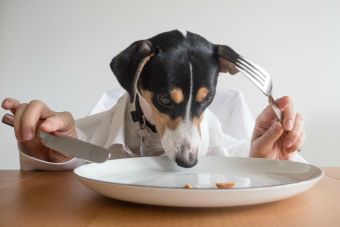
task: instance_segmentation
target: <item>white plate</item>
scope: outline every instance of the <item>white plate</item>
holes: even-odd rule
[[[166,157],[148,157],[111,160],[99,165],[94,163],[81,166],[74,170],[78,178],[84,185],[101,194],[116,199],[138,203],[169,206],[198,207],[215,207],[248,205],[275,201],[293,196],[303,192],[311,187],[323,177],[324,173],[320,168],[307,164],[285,161],[248,158],[209,156],[199,157],[199,162],[195,167],[187,169],[179,167]],[[231,189],[217,189],[214,184],[218,182],[235,182],[235,187]],[[189,189],[182,188],[187,184],[191,184],[195,188]]]

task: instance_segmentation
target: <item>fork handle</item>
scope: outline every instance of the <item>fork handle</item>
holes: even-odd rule
[[[268,98],[269,103],[277,117],[280,123],[283,123],[283,114],[279,107],[278,106],[276,102],[272,96],[273,95],[269,95]]]

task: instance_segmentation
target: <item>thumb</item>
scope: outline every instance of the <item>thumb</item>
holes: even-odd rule
[[[280,138],[283,133],[284,130],[280,122],[274,121],[274,122],[270,128],[260,137],[258,139],[258,146],[262,148],[270,146],[273,146],[276,141]]]

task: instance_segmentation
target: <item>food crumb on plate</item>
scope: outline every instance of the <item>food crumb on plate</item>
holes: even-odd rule
[[[225,182],[223,183],[216,183],[216,187],[220,189],[229,189],[234,187],[235,185],[235,183],[233,182]]]
[[[183,187],[186,189],[192,189],[193,188],[191,184],[187,184]]]

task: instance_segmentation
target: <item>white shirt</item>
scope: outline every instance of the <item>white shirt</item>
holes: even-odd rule
[[[138,122],[133,122],[130,114],[132,106],[128,95],[123,89],[116,89],[105,92],[91,110],[88,116],[76,121],[76,130],[79,139],[104,147],[110,150],[112,159],[120,158],[139,157],[139,141],[135,132],[138,130],[139,126]],[[199,156],[206,155],[217,155],[249,157],[250,140],[254,125],[254,121],[250,112],[241,93],[233,90],[228,90],[223,92],[217,92],[214,101],[205,112],[201,125],[201,137],[203,146],[206,146],[205,153],[199,153]],[[43,161],[27,155],[19,145],[20,155],[20,161],[21,169],[26,170],[62,170],[73,169],[86,163],[86,161],[75,158],[63,163],[54,163]],[[145,140],[145,156],[152,156],[162,148],[159,138],[157,133],[153,133]],[[295,154],[292,161],[306,162],[300,155]]]

